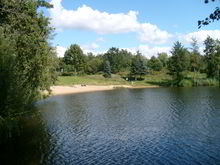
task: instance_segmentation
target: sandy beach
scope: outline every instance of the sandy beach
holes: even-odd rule
[[[50,94],[55,95],[62,95],[67,94],[82,93],[91,92],[100,91],[113,90],[119,88],[150,88],[154,88],[158,86],[140,86],[136,87],[127,85],[112,85],[104,86],[97,85],[99,86],[93,85],[88,85],[84,86],[80,85],[73,85],[71,86],[53,86],[51,87],[52,93]]]

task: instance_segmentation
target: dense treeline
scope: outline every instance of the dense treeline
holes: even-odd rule
[[[56,80],[56,76],[55,72],[58,64],[55,51],[49,44],[48,42],[53,30],[49,25],[49,18],[44,17],[43,13],[38,13],[37,10],[40,7],[52,7],[48,3],[43,0],[1,0],[0,3],[0,127],[5,118],[11,118],[15,116],[15,114],[19,113],[24,110],[40,96],[40,92],[44,90],[49,90],[50,85]]]
[[[60,58],[60,66],[59,70],[62,71],[62,75],[72,75],[95,74],[102,74],[106,77],[111,77],[111,73],[114,74],[119,74],[125,76],[129,79],[142,79],[143,75],[149,74],[153,71],[167,70],[168,74],[172,75],[174,84],[179,85],[187,76],[189,72],[198,74],[202,73],[208,75],[206,77],[214,80],[218,80],[220,75],[220,41],[212,39],[211,37],[207,37],[207,38],[204,42],[204,47],[205,47],[203,56],[199,51],[199,47],[197,41],[193,38],[190,49],[185,48],[179,41],[175,42],[172,48],[171,52],[171,56],[169,56],[165,53],[160,53],[157,55],[153,56],[149,59],[142,55],[139,51],[134,54],[126,50],[113,47],[109,49],[106,53],[100,54],[96,56],[91,53],[85,55],[82,50],[79,46],[75,44],[70,46],[70,47],[65,53],[64,58]]]

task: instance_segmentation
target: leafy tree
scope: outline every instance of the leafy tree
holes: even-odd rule
[[[107,52],[107,53],[104,54],[104,57],[105,61],[109,61],[111,67],[112,73],[116,73],[119,72],[119,66],[120,68],[119,64],[120,66],[120,60],[121,60],[119,56],[119,49],[114,47],[110,48]]]
[[[173,74],[179,81],[183,78],[182,73],[183,71],[187,71],[187,70],[189,66],[189,57],[187,49],[183,47],[181,43],[177,41],[174,45],[171,52],[172,55],[169,60],[168,68],[171,74]]]
[[[162,64],[163,67],[167,67],[168,60],[168,56],[167,53],[159,53],[158,56],[158,58]]]
[[[104,54],[104,59],[108,61],[109,61],[111,67],[112,73],[116,73],[120,71],[120,66],[121,68],[120,64],[121,66],[121,61],[122,61],[119,55],[120,50],[117,48],[113,47],[111,48],[107,51],[108,52]]]
[[[220,42],[219,40],[215,40],[210,37],[206,37],[208,38],[204,41],[205,48],[204,51],[205,55],[205,59],[204,59],[207,66],[206,68],[206,72],[208,76],[214,78],[214,77],[218,78],[219,76],[220,57]]]
[[[90,54],[87,56],[86,68],[85,70],[87,74],[95,74],[100,71],[102,70],[103,64],[103,59],[99,56],[94,56]]]
[[[103,68],[104,75],[102,75],[106,78],[111,78],[111,68],[110,63],[107,59],[104,63],[104,70]]]
[[[58,60],[58,69],[57,67],[58,72],[64,72],[65,66],[66,68],[63,57],[59,57]]]
[[[104,54],[104,59],[109,61],[111,66],[112,72],[113,73],[117,73],[124,70],[130,66],[131,64],[132,54],[127,51],[122,49],[123,50],[119,50],[118,48],[113,47],[111,48],[107,51],[108,52]]]
[[[196,70],[197,72],[200,71],[202,69],[203,61],[202,63],[202,58],[199,52],[199,48],[198,43],[196,39],[192,38],[192,44],[191,42],[192,49],[191,47],[192,52],[190,54],[190,70],[195,72]]]
[[[206,25],[210,24],[210,23],[215,21],[216,19],[218,21],[220,18],[220,8],[218,7],[217,6],[213,13],[210,14],[209,17],[208,17],[203,20],[199,20],[198,23],[198,28],[201,28],[202,24],[203,26]],[[210,1],[214,2],[218,0],[205,0],[205,2],[206,4],[210,2]]]
[[[69,71],[73,71],[79,73],[84,73],[85,61],[85,55],[84,55],[82,50],[79,45],[75,44],[71,45],[69,49],[65,52],[64,57],[64,63],[67,65],[71,66],[71,70],[67,70]]]
[[[1,30],[0,33],[0,92],[0,115],[5,116],[8,114],[8,110],[7,107],[8,107],[10,103],[10,99],[14,100],[15,99],[11,98],[13,95],[11,88],[15,88],[13,87],[12,87],[16,82],[16,80],[12,77],[16,77],[14,76],[15,64],[16,64],[15,57],[15,51],[10,40],[10,38],[4,36],[3,33],[2,29],[0,29]],[[17,92],[17,89],[16,91],[13,92]]]
[[[152,56],[150,60],[149,60],[147,65],[149,66],[147,67],[154,71],[160,71],[162,69],[163,65],[161,61],[157,58],[154,56]]]
[[[217,43],[215,56],[216,68],[215,77],[218,78],[219,82],[219,87],[220,85],[220,41],[218,40],[216,40],[216,44]]]
[[[42,14],[37,12],[37,8],[42,6],[51,7],[48,3],[42,0],[41,1],[27,0],[9,0],[11,1],[2,0],[0,4],[0,76],[0,115],[4,117],[13,116],[15,112],[25,109],[29,105],[35,100],[36,100],[42,90],[49,90],[51,84],[53,84],[56,79],[56,74],[57,63],[55,51],[48,43],[49,37],[51,36],[53,29],[48,25],[50,24],[49,19]]]
[[[139,75],[141,79],[141,76],[146,75],[147,71],[147,68],[145,64],[144,58],[139,51],[138,51],[136,55],[136,56],[133,57],[131,66],[130,70],[130,74],[135,76],[138,75]]]
[[[123,49],[119,51],[119,55],[121,59],[120,62],[120,70],[118,71],[129,71],[131,65],[132,59],[132,53],[131,53],[126,50]]]

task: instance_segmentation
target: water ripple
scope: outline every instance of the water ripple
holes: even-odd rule
[[[49,135],[49,146],[43,157],[43,164],[75,164],[90,165],[114,164],[118,165],[137,164],[151,164],[188,165],[199,164],[203,165],[210,164],[220,164],[220,145],[219,141],[220,137],[220,105],[219,101],[220,95],[219,89],[207,88],[196,88],[184,89],[162,88],[160,89],[153,89],[121,90],[54,97],[39,105],[38,105],[45,123],[45,128]]]

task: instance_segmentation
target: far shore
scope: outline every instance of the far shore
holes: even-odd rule
[[[121,85],[72,85],[70,86],[52,86],[51,89],[52,92],[51,93],[52,96],[59,95],[71,94],[82,93],[92,92],[99,91],[113,90],[119,88],[137,89],[138,88],[156,88],[159,86],[139,86]]]

